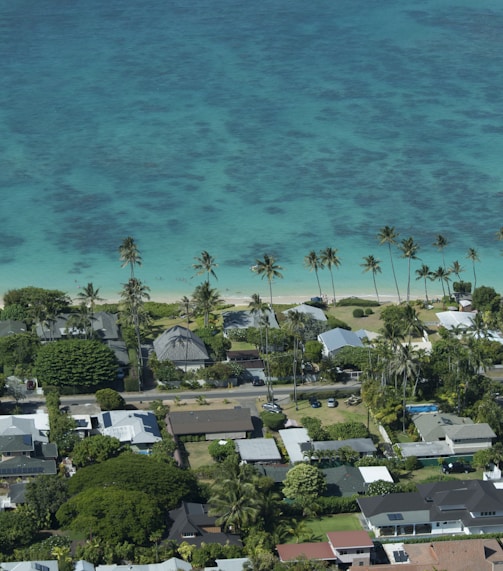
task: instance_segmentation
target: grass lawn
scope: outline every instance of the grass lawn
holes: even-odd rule
[[[320,540],[326,541],[325,535],[327,532],[338,531],[344,531],[361,530],[362,528],[357,514],[351,513],[346,514],[340,514],[325,516],[315,520],[306,520],[306,525],[315,535],[320,536]]]
[[[445,475],[443,474],[440,466],[427,466],[414,471],[414,472],[405,474],[401,476],[401,480],[409,482],[413,482],[416,484],[420,484],[427,481],[454,480],[482,480],[483,477],[482,470],[477,470],[473,472],[456,474]]]
[[[203,466],[211,465],[215,463],[208,451],[208,449],[210,442],[204,441],[199,442],[189,442],[185,443],[185,448],[188,453],[188,457],[191,469],[196,470]]]
[[[339,405],[335,408],[328,408],[325,400],[322,400],[322,407],[315,409],[311,407],[308,401],[299,401],[298,406],[299,410],[295,410],[294,402],[286,404],[281,403],[285,413],[288,417],[296,420],[300,423],[300,419],[306,416],[314,417],[320,419],[323,425],[327,425],[342,422],[360,422],[367,426],[367,408],[362,404],[351,406],[344,404],[343,400],[339,400]],[[380,438],[380,435],[376,426],[370,417],[369,431]]]

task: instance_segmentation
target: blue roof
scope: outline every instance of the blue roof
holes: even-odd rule
[[[323,333],[318,336],[319,340],[324,344],[329,352],[333,352],[346,346],[362,347],[364,346],[360,338],[353,332],[340,328],[336,328]]]

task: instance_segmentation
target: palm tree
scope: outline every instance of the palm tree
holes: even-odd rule
[[[411,304],[407,304],[404,309],[402,320],[403,330],[405,335],[408,335],[408,341],[410,345],[413,336],[422,336],[424,333],[424,325],[420,319],[417,311]]]
[[[333,296],[333,302],[335,305],[336,299],[332,267],[338,268],[341,264],[340,259],[337,254],[338,250],[336,248],[326,247],[320,254],[321,263],[329,269],[331,277]]]
[[[374,286],[378,303],[380,303],[378,291],[376,283],[376,274],[382,272],[380,265],[381,261],[377,259],[372,255],[370,255],[363,258],[365,263],[359,265],[364,268],[363,271],[364,273],[368,272],[372,272]]]
[[[426,300],[426,305],[429,305],[428,293],[427,288],[427,280],[431,280],[432,278],[432,273],[428,265],[422,264],[422,265],[418,270],[417,268],[415,272],[417,276],[416,280],[424,279],[425,294]]]
[[[225,532],[231,531],[234,533],[238,533],[249,527],[255,520],[260,510],[259,503],[259,499],[256,487],[252,482],[240,477],[236,477],[231,475],[231,477],[219,480],[212,488],[212,494],[209,500],[210,506],[210,513],[219,516],[215,522],[221,526]]]
[[[148,315],[144,310],[143,304],[145,300],[151,299],[149,293],[150,288],[142,283],[138,278],[130,278],[128,282],[124,284],[121,293],[120,311],[124,314],[126,321],[132,324],[134,328],[137,345],[138,382],[139,390],[142,389],[143,370],[144,366],[141,339],[140,325],[148,322]]]
[[[319,277],[318,271],[324,267],[322,262],[317,253],[313,250],[308,253],[304,258],[304,265],[311,271],[315,270],[315,273],[319,290],[319,297],[322,298],[322,292]]]
[[[222,302],[219,292],[215,288],[211,288],[208,281],[204,281],[201,285],[197,286],[192,295],[192,299],[196,307],[196,310],[204,315],[204,326],[206,329],[209,325],[209,316],[213,309]]]
[[[94,311],[96,303],[104,300],[99,295],[99,288],[94,288],[92,282],[90,282],[76,295],[90,310],[91,330],[93,330]]]
[[[183,296],[180,302],[180,304],[184,310],[187,321],[187,331],[185,343],[185,374],[187,371],[188,354],[189,344],[189,335],[188,333],[190,329],[190,318],[192,302],[187,296]]]
[[[442,256],[443,265],[444,271],[447,271],[447,266],[446,268],[444,249],[448,244],[448,243],[447,239],[443,236],[439,234],[436,239],[434,243],[432,245],[438,249],[441,252]],[[447,282],[448,290],[448,294],[450,298],[451,295],[449,282]]]
[[[393,365],[394,372],[398,375],[402,375],[402,429],[405,434],[406,397],[406,389],[408,380],[417,377],[419,370],[419,365],[417,355],[410,345],[404,345],[399,347],[394,360]]]
[[[459,261],[455,260],[457,261],[452,262],[452,264],[448,271],[454,273],[459,281],[460,282],[462,282],[460,275],[460,273],[464,272],[464,268],[460,265]]]
[[[292,310],[288,312],[286,321],[287,327],[293,337],[294,342],[293,359],[293,371],[295,409],[298,410],[297,395],[297,376],[298,354],[299,345],[302,341],[302,333],[305,328],[306,320],[306,315],[298,311]]]
[[[397,280],[394,265],[391,247],[392,245],[396,245],[396,241],[399,236],[399,233],[395,231],[394,227],[386,226],[381,228],[377,236],[380,244],[387,244],[388,246],[391,265],[397,293],[398,298],[398,302],[401,303],[401,299]]]
[[[142,262],[141,256],[135,241],[133,237],[127,236],[123,241],[119,247],[120,260],[123,262],[121,267],[130,266],[131,278],[134,278],[134,269],[135,265],[141,266]]]
[[[272,291],[272,282],[274,278],[284,278],[281,272],[282,268],[280,265],[276,264],[276,261],[274,257],[268,254],[264,254],[263,259],[264,260],[256,259],[256,265],[251,269],[263,278],[266,277],[269,283],[270,297],[270,306],[272,307],[273,302]]]
[[[407,258],[408,262],[408,271],[407,294],[407,304],[410,300],[410,289],[411,267],[411,260],[417,259],[417,253],[419,246],[412,237],[401,240],[400,248],[402,252],[402,257]]]
[[[443,297],[445,297],[445,289],[444,284],[449,281],[449,272],[445,270],[442,266],[441,267],[440,265],[436,271],[432,273],[432,278],[433,280],[437,280],[441,282],[443,293]]]
[[[480,260],[478,256],[478,252],[473,248],[469,248],[466,257],[472,261],[473,272],[474,278],[474,286],[472,291],[476,290],[476,279],[475,262],[481,261]]]
[[[213,276],[217,281],[218,279],[214,270],[219,265],[215,262],[215,258],[206,251],[202,251],[200,256],[193,258],[198,262],[191,266],[196,270],[196,275],[207,274],[207,282],[210,283],[210,276]]]

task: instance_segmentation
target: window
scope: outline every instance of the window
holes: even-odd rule
[[[364,552],[364,550],[362,549],[357,549],[356,552],[358,554],[363,554]]]
[[[388,519],[391,521],[400,521],[404,519],[402,514],[400,513],[390,513],[392,514],[387,514]]]

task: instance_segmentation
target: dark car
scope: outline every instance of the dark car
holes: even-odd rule
[[[470,464],[462,462],[443,462],[442,467],[442,471],[444,474],[459,473],[467,473],[475,471]]]
[[[34,390],[35,390],[36,386],[35,380],[31,379],[30,379],[26,381],[26,389],[31,391]]]
[[[264,380],[258,377],[254,377],[252,381],[252,386],[264,386],[265,384]]]
[[[310,399],[310,406],[313,408],[319,408],[322,406],[321,402],[317,399]]]
[[[282,413],[282,408],[277,404],[273,402],[267,402],[262,405],[262,407],[265,411],[269,412],[278,413],[276,414]]]

